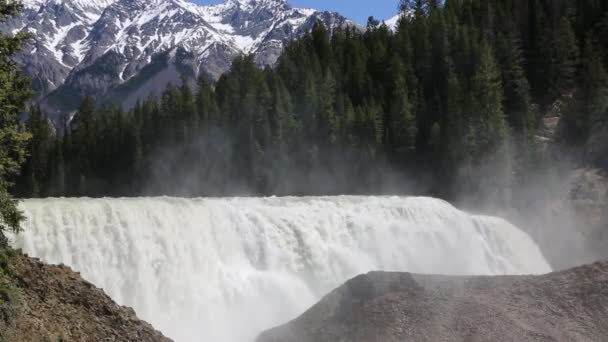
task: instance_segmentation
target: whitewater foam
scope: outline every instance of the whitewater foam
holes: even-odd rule
[[[27,218],[24,232],[13,239],[13,245],[50,263],[63,263],[82,273],[83,277],[102,288],[118,303],[134,307],[139,316],[176,341],[252,341],[260,331],[295,318],[325,294],[351,277],[372,270],[401,271],[463,275],[536,274],[548,272],[550,268],[538,248],[526,234],[502,219],[470,215],[456,209],[446,202],[430,198],[367,197],[256,198],[202,199],[158,198],[114,199],[60,199],[26,200],[20,204]]]

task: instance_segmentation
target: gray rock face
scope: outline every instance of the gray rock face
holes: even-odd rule
[[[331,28],[356,24],[338,14],[290,7],[286,0],[227,0],[223,3],[210,6],[199,5],[183,0],[27,0],[23,15],[0,26],[4,33],[15,34],[21,31],[31,32],[35,37],[19,58],[26,73],[32,77],[38,97],[46,108],[62,113],[75,108],[82,97],[90,94],[102,99],[121,86],[135,78],[151,63],[156,55],[168,53],[174,57],[179,49],[190,55],[191,77],[202,75],[214,81],[229,68],[234,57],[240,54],[255,53],[257,62],[263,66],[275,63],[286,41],[298,37],[312,28],[317,19]],[[146,89],[128,88],[141,95],[147,94]],[[181,68],[167,65],[167,69],[183,72]],[[179,79],[178,75],[161,78]],[[170,63],[176,62],[176,58],[169,58]]]
[[[386,273],[376,272],[354,278],[328,295],[300,317],[283,326],[266,331],[258,338],[257,342],[303,342],[346,341],[369,342],[414,341],[420,342],[521,341],[575,341],[608,341],[608,261],[566,271],[540,276],[486,277],[453,277],[416,275],[405,273]]]

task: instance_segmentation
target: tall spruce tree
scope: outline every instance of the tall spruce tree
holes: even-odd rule
[[[21,177],[25,179],[26,188],[18,189],[17,193],[23,196],[36,197],[47,195],[48,185],[50,176],[49,171],[49,166],[51,162],[51,149],[53,145],[54,135],[51,124],[40,108],[33,108],[26,123],[26,127],[32,136],[28,144],[28,153],[29,157],[24,165]]]
[[[480,156],[493,151],[495,147],[505,139],[507,134],[507,127],[505,123],[505,117],[503,109],[503,92],[500,74],[491,47],[485,43],[481,45],[480,60],[476,73],[473,75],[471,93],[472,101],[472,111],[475,134],[479,143],[476,150],[473,154]]]
[[[577,39],[574,32],[570,21],[566,17],[562,16],[557,21],[551,31],[551,38],[546,42],[550,45],[544,47],[549,51],[547,78],[547,85],[550,97],[555,98],[563,95],[573,90],[579,57],[579,48]]]
[[[592,36],[588,35],[586,39],[582,58],[581,69],[579,77],[581,86],[578,90],[577,99],[577,105],[566,113],[565,117],[565,121],[567,125],[567,138],[577,143],[583,143],[589,135],[593,125],[601,121],[608,111],[608,75],[605,66],[603,65],[600,53],[594,43]]]
[[[29,35],[20,33],[13,37],[0,34],[0,246],[6,242],[3,233],[7,231],[19,231],[23,217],[17,206],[17,202],[9,196],[8,189],[12,183],[12,178],[19,172],[21,165],[25,160],[26,154],[26,145],[30,135],[23,132],[20,127],[18,117],[20,112],[24,110],[27,102],[31,94],[29,80],[22,76],[19,68],[12,58],[19,51]],[[18,15],[22,8],[20,3],[12,1],[2,0],[0,4],[0,22],[4,22],[10,18]]]
[[[409,97],[409,92],[407,86],[405,68],[399,58],[393,58],[390,70],[395,77],[391,97],[391,102],[387,121],[388,139],[391,148],[395,151],[406,149],[409,150],[414,149],[417,130],[414,109]]]

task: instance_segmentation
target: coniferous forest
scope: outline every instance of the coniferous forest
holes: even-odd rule
[[[401,3],[402,17],[395,32],[370,17],[365,31],[354,28],[329,31],[319,23],[308,35],[289,44],[274,67],[260,68],[249,55],[236,58],[230,71],[213,84],[204,79],[192,80],[185,75],[181,84],[171,86],[128,109],[86,98],[75,115],[54,128],[41,109],[32,110],[26,125],[33,137],[29,145],[30,156],[12,192],[21,197],[172,195],[205,196],[256,194],[260,195],[424,192],[448,198],[463,190],[472,193],[487,188],[508,202],[510,189],[524,183],[528,174],[546,168],[542,144],[535,136],[545,114],[561,103],[560,139],[571,147],[585,144],[593,126],[608,121],[608,2],[596,0],[421,0]]]

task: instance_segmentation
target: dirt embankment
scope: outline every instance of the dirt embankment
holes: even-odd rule
[[[82,279],[79,274],[64,266],[51,266],[12,250],[0,250],[0,341],[21,342],[98,341],[123,341],[170,342],[170,340],[157,331],[149,324],[138,319],[134,311],[130,308],[119,306],[101,290]]]

